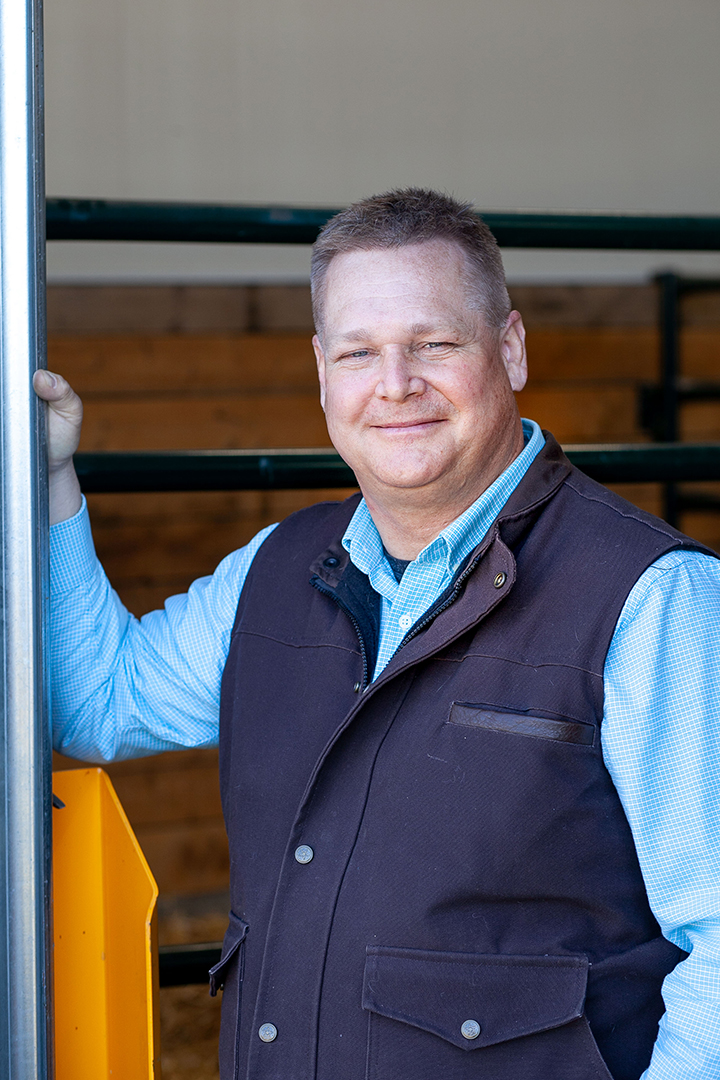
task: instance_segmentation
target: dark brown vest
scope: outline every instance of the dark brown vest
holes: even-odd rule
[[[648,1064],[662,1009],[661,982],[684,954],[662,937],[648,904],[630,829],[600,752],[604,660],[619,613],[638,576],[664,552],[699,546],[575,471],[550,436],[544,448],[433,616],[413,631],[379,678],[360,694],[353,688],[364,679],[360,592],[340,541],[358,500],[314,506],[282,522],[260,548],[242,593],[223,682],[221,716],[221,786],[230,844],[233,915],[215,980],[224,985],[221,1073],[223,1080],[567,1080],[636,1080]],[[311,862],[295,859],[300,845],[312,847]],[[268,1043],[257,1032],[268,1023],[278,1032]]]

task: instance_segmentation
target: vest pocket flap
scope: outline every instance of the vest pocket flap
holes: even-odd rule
[[[554,719],[528,714],[495,711],[469,703],[452,702],[448,722],[467,726],[529,737],[583,745],[592,745],[595,737],[595,728],[590,724],[568,720]]]
[[[220,960],[209,970],[210,992],[211,996],[216,996],[218,989],[222,989],[228,967],[240,948],[245,939],[249,925],[231,911],[229,924],[223,940]]]
[[[582,1015],[587,982],[588,962],[585,957],[488,955],[441,952],[371,946],[367,948],[362,1007],[372,1012],[429,1031],[465,1050],[472,1050],[561,1026]]]

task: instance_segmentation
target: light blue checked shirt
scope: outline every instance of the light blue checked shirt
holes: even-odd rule
[[[604,759],[629,818],[652,908],[666,937],[692,954],[664,980],[666,1010],[646,1080],[720,1080],[720,722],[720,562],[698,553],[678,552],[664,556],[646,571],[630,593],[617,624],[605,665],[605,713],[601,736]],[[275,526],[263,530],[246,546],[227,557],[212,576],[196,580],[186,595],[171,597],[162,609],[135,620],[118,601],[95,555],[85,505],[79,514],[51,529],[51,606],[54,744],[62,752],[84,760],[105,761],[182,748],[217,745],[221,679],[239,594],[256,551]],[[342,541],[382,598],[380,643],[375,676],[383,669],[408,630],[448,585],[465,556],[479,543],[544,442],[537,424],[524,420],[526,448],[499,479],[411,562],[398,584],[384,556],[381,540],[363,500],[359,505]]]

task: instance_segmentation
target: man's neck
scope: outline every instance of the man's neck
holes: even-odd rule
[[[386,551],[397,559],[411,561],[449,525],[471,507],[490,485],[486,484],[481,490],[468,490],[464,498],[449,502],[444,499],[442,505],[434,506],[426,499],[414,501],[407,500],[403,505],[394,504],[389,510],[383,503],[366,498],[369,510]]]
[[[417,506],[395,507],[392,512],[387,512],[383,506],[366,499],[372,517],[386,550],[398,560],[411,561],[449,525],[476,501],[481,492],[468,499],[466,504],[451,509],[446,506],[434,513],[429,511],[427,506]]]

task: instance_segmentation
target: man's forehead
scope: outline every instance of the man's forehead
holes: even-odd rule
[[[392,248],[357,249],[335,255],[329,266],[326,279],[328,289],[341,289],[346,282],[352,282],[356,287],[363,282],[372,283],[394,277],[409,277],[421,280],[439,277],[456,277],[466,269],[465,253],[456,242],[436,239]]]
[[[435,241],[423,244],[391,249],[351,251],[337,256],[330,265],[327,278],[324,308],[326,323],[333,324],[333,334],[344,335],[375,323],[378,318],[401,318],[405,326],[417,324],[429,327],[451,323],[475,321],[475,313],[468,294],[463,254],[457,246]]]

